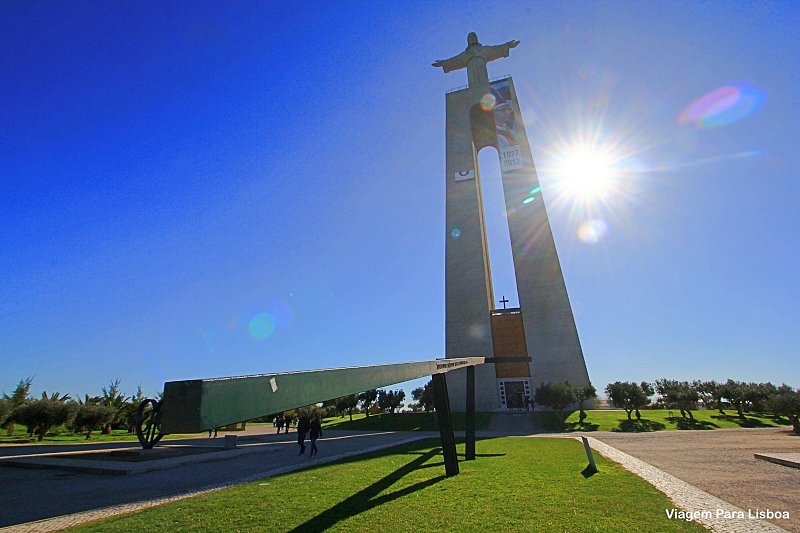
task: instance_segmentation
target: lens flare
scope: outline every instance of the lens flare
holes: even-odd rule
[[[483,111],[492,111],[496,104],[496,97],[490,93],[486,93],[481,97],[480,101],[480,105]]]
[[[454,238],[459,238],[461,234],[460,230],[458,228],[454,228],[451,232],[451,236]]]
[[[588,220],[580,224],[577,230],[577,234],[580,240],[589,244],[596,244],[605,235],[607,228],[605,221],[598,219],[591,220]]]
[[[610,155],[599,149],[587,150],[589,149],[578,148],[565,154],[559,167],[559,173],[567,188],[576,196],[591,197],[601,195],[609,188],[611,179],[616,172],[614,159]]]
[[[268,338],[274,332],[276,325],[276,318],[271,314],[266,312],[262,312],[257,314],[249,321],[248,330],[251,336],[256,339],[261,340]]]
[[[678,123],[683,124],[695,124],[702,127],[711,128],[725,126],[738,121],[754,113],[760,109],[766,98],[766,92],[745,83],[736,83],[717,88],[692,102],[678,117]]]

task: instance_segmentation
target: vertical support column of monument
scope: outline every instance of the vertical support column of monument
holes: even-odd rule
[[[521,168],[507,171],[507,166],[503,160],[503,146],[499,149],[503,171],[502,177],[520,308],[523,318],[526,344],[532,360],[531,369],[535,387],[543,383],[568,381],[574,385],[589,384],[589,378],[553,237],[534,164],[532,153],[525,130],[513,81],[509,78],[496,84],[507,82],[515,117],[514,133],[521,152]]]
[[[446,378],[444,373],[439,373],[432,376],[437,418],[440,432],[445,468],[446,476],[453,476],[459,474],[459,469],[455,445],[455,441],[448,396]]]
[[[465,460],[475,460],[475,366],[470,366],[465,370],[467,371],[466,384],[466,405],[465,450]]]
[[[474,146],[470,111],[479,101],[483,91],[476,89],[466,89],[446,94],[446,223],[445,278],[446,357],[459,357],[467,355],[492,356],[493,352],[489,309],[491,304],[490,280],[478,182],[479,176]],[[494,364],[483,364],[476,370],[479,386],[476,400],[479,410],[491,410],[499,407]],[[451,401],[455,411],[464,411],[466,394],[466,370],[451,371],[450,383]]]

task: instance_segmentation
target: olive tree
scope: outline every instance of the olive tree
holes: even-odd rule
[[[775,394],[771,395],[767,402],[770,409],[776,416],[787,416],[792,424],[794,433],[800,435],[800,389],[796,390],[785,384],[776,388]]]
[[[578,403],[579,409],[579,419],[582,424],[587,415],[584,408],[586,403],[596,398],[597,394],[595,387],[590,384],[573,387],[576,402]]]
[[[424,387],[418,387],[412,391],[412,397],[418,404],[420,408],[426,412],[431,412],[435,410],[435,399],[432,379],[426,383]]]
[[[699,398],[699,394],[697,389],[693,384],[686,381],[681,381],[665,379],[656,380],[655,389],[662,397],[668,407],[679,409],[682,417],[684,418],[688,417],[690,421],[694,422],[692,411],[696,409]]]
[[[378,398],[378,389],[371,389],[362,392],[358,396],[362,408],[366,414],[367,417],[369,417],[369,412],[371,408],[376,402]]]
[[[405,398],[405,391],[400,389],[396,390],[380,390],[378,397],[378,404],[382,410],[388,412],[392,415],[394,414],[395,410],[402,406]]]
[[[613,405],[624,409],[629,420],[631,420],[631,414],[635,411],[637,420],[641,418],[640,409],[650,402],[649,396],[653,396],[654,392],[652,385],[644,381],[639,384],[632,382],[621,382],[617,381],[606,386],[605,391],[607,395],[611,400]]]
[[[336,407],[337,411],[343,413],[342,416],[344,416],[345,411],[349,416],[349,420],[352,421],[352,417],[353,411],[357,406],[358,402],[358,394],[349,395],[341,397],[336,400]]]
[[[574,404],[576,400],[574,388],[567,382],[562,383],[546,383],[541,385],[536,389],[534,398],[536,403],[542,405],[549,407],[556,412],[559,420],[559,424],[563,424],[565,416],[563,410]]]
[[[45,398],[28,401],[14,410],[13,420],[27,427],[29,436],[33,438],[34,434],[38,434],[38,441],[42,441],[49,430],[53,427],[68,423],[75,414],[77,404],[56,399],[48,398],[45,394]]]
[[[764,412],[767,408],[767,404],[770,397],[777,393],[777,387],[768,381],[767,383],[748,383],[745,388],[743,398],[746,403],[746,409],[751,412]]]
[[[720,394],[730,402],[737,410],[739,418],[744,419],[744,413],[743,411],[748,384],[728,379],[720,388]]]
[[[90,403],[88,404],[81,404],[71,425],[72,430],[77,433],[86,432],[86,439],[90,439],[93,430],[101,429],[113,421],[117,414],[116,410],[111,407],[103,405]]]
[[[707,400],[712,400],[716,404],[716,408],[720,414],[724,415],[723,404],[723,396],[722,390],[723,385],[713,380],[709,381],[696,381],[694,384],[698,392],[703,398],[704,403],[708,405],[710,402]]]

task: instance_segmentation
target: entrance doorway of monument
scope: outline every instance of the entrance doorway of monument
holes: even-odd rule
[[[511,409],[525,409],[525,397],[530,395],[530,387],[529,380],[525,379],[518,379],[514,380],[504,379],[498,381],[501,407]]]

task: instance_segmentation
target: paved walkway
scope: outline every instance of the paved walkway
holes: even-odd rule
[[[519,410],[519,411],[496,413],[492,413],[489,425],[485,432],[506,435],[529,435],[546,431],[537,425],[538,417],[531,412]]]
[[[676,513],[680,510],[691,514],[693,520],[702,524],[715,532],[724,533],[779,533],[787,531],[767,521],[748,518],[748,510],[742,509],[722,500],[659,469],[590,436],[589,441],[593,450],[618,463],[628,470],[647,481],[670,498],[677,505],[671,512]],[[681,520],[680,515],[675,514],[675,520]]]
[[[359,454],[438,435],[434,433],[377,432],[373,433],[326,430],[324,437],[318,441],[319,455],[312,461],[307,455],[297,456],[296,433],[253,437],[251,442],[243,439],[242,447],[252,447],[260,451],[216,461],[183,465],[177,468],[131,475],[108,475],[13,467],[4,467],[0,473],[4,477],[0,489],[0,527],[3,533],[55,531],[101,518],[134,511],[242,483],[256,480]],[[17,455],[26,450],[16,450]]]
[[[771,521],[791,532],[800,533],[800,470],[754,458],[755,453],[791,453],[800,450],[800,436],[791,435],[789,428],[759,428],[755,429],[728,429],[639,433],[594,432],[587,434],[619,450],[746,511],[789,511],[789,520],[780,519]]]

